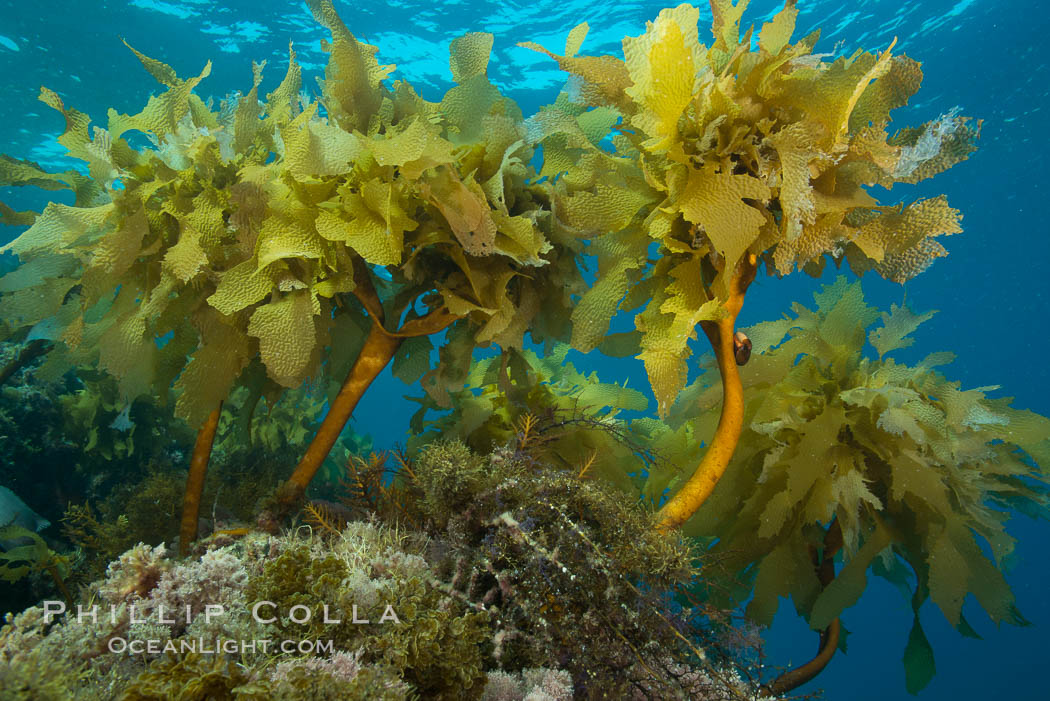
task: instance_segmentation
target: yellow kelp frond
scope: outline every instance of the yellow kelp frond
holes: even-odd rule
[[[27,160],[20,160],[4,155],[0,155],[0,186],[34,186],[46,190],[58,190],[71,188],[69,180],[72,172],[53,174],[45,171],[37,164]]]
[[[259,240],[263,255],[278,264],[289,256],[300,256],[309,248],[293,237],[275,241],[273,211],[267,210],[268,193],[281,194],[273,185],[278,153],[284,144],[275,143],[274,132],[286,119],[257,102],[263,64],[253,64],[253,85],[245,97],[226,101],[215,114],[191,91],[205,74],[183,82],[168,65],[135,52],[148,71],[168,89],[133,118],[110,112],[110,130],[90,127],[86,116],[66,107],[55,93],[43,89],[41,99],[64,115],[67,127],[60,140],[74,156],[88,162],[88,176],[47,175],[30,164],[4,159],[0,173],[13,184],[58,185],[64,182],[78,191],[77,207],[50,204],[27,231],[6,247],[23,258],[22,281],[9,280],[2,301],[5,318],[37,329],[34,333],[57,343],[45,373],[55,374],[75,364],[95,364],[116,378],[124,403],[144,393],[164,398],[177,377],[178,414],[192,421],[203,420],[214,408],[254,352],[247,331],[250,314],[229,317],[218,326],[199,321],[213,314],[208,299],[230,315],[259,303],[276,288],[312,284],[317,271],[290,273],[286,268],[260,272],[254,251]],[[288,75],[276,94],[289,118],[298,108],[298,70],[293,53]],[[130,129],[147,132],[155,149],[133,150],[120,135]],[[204,377],[215,368],[227,367],[218,358],[236,360],[221,377]],[[58,267],[77,276],[70,287],[56,273]],[[300,239],[318,238],[311,227],[298,229]],[[21,298],[31,291],[39,301],[29,306]],[[222,344],[212,352],[199,345],[214,340]],[[189,320],[211,330],[204,335]],[[188,361],[195,370],[184,376]],[[208,358],[195,364],[190,356]],[[41,298],[43,288],[55,293]],[[297,284],[297,274],[308,278]]]
[[[265,268],[276,261],[293,260],[311,260],[321,258],[325,251],[324,242],[317,232],[304,221],[305,217],[303,212],[292,209],[284,211],[275,211],[263,221],[256,245],[256,252],[259,268]]]
[[[166,64],[158,60],[146,56],[124,41],[125,46],[132,51],[142,64],[145,69],[159,82],[167,87],[172,88],[177,87],[180,82],[174,70]]]
[[[256,140],[256,132],[264,127],[264,123],[260,119],[263,110],[263,106],[258,99],[258,88],[262,80],[266,61],[259,63],[253,62],[252,66],[253,74],[253,82],[251,90],[237,101],[232,120],[235,139],[232,145],[235,152],[244,152]]]
[[[643,207],[650,201],[645,192],[620,186],[599,184],[592,190],[581,190],[559,200],[562,206],[559,214],[564,222],[570,226],[591,234],[597,234],[617,232],[627,227]]]
[[[446,220],[452,232],[469,255],[482,256],[492,253],[496,230],[496,226],[484,195],[479,186],[470,180],[464,183],[455,172],[448,169],[439,169],[434,177],[429,179],[425,190],[434,206],[439,210]]]
[[[496,152],[524,136],[520,131],[521,111],[513,101],[504,97],[487,76],[487,66],[492,39],[491,35],[476,33],[457,38],[450,46],[450,63],[458,84],[447,92],[437,107],[437,113],[446,132],[443,136],[457,146],[486,144],[484,152],[473,155],[487,155],[491,169],[497,156]]]
[[[849,57],[842,57],[829,64],[821,63],[812,68],[801,67],[781,77],[772,89],[771,104],[795,113],[823,128],[820,138],[820,146],[830,154],[838,153],[848,144],[847,130],[854,107],[871,83],[886,75],[891,67],[891,53],[888,49],[879,56],[859,50]]]
[[[296,387],[306,379],[315,345],[314,317],[321,312],[317,298],[305,290],[297,290],[282,296],[278,299],[260,307],[252,314],[248,329],[250,335],[259,339],[260,356],[268,371],[269,376],[278,383],[290,387]]]
[[[238,329],[229,324],[213,310],[203,309],[193,319],[201,340],[188,363],[183,359],[184,367],[173,386],[177,393],[176,412],[192,426],[199,426],[216,406],[226,399],[235,381],[247,365],[253,353],[247,337]]]
[[[339,126],[349,132],[356,130],[366,133],[379,126],[372,121],[377,118],[385,100],[389,100],[389,92],[381,83],[396,67],[392,65],[380,65],[376,59],[377,47],[359,42],[339,17],[330,0],[307,0],[307,4],[317,21],[332,33],[332,42],[322,45],[329,55],[324,81],[318,80],[324,95],[325,108]]]
[[[200,98],[191,92],[211,71],[211,64],[209,60],[198,76],[184,80],[178,79],[173,69],[159,61],[146,57],[128,45],[150,73],[169,88],[164,93],[151,97],[143,111],[134,116],[120,115],[111,110],[109,116],[109,132],[114,140],[130,129],[150,134],[159,139],[164,135],[174,133],[184,117],[192,114],[195,125],[215,128],[217,124]]]
[[[329,210],[321,210],[315,222],[318,233],[327,240],[344,242],[367,262],[376,265],[399,265],[402,260],[405,231],[415,229],[417,225],[402,208],[400,188],[373,178],[361,184],[359,192],[343,191],[340,203],[346,219]]]
[[[699,43],[697,36],[698,9],[683,4],[674,10],[663,10],[641,37],[624,39],[623,47],[627,68],[633,84],[624,91],[643,110],[632,117],[632,123],[653,137],[645,146],[653,152],[664,150],[677,139],[678,132],[678,120],[697,91],[697,83],[703,76],[707,52]]]
[[[61,98],[54,92],[42,86],[39,100],[61,113],[65,119],[65,130],[58,138],[58,142],[67,148],[71,156],[83,160],[88,160],[86,148],[91,139],[87,129],[91,119],[86,115],[74,109],[66,109]]]
[[[89,117],[75,110],[66,110],[59,95],[43,87],[38,99],[62,113],[66,121],[65,131],[58,138],[58,142],[68,150],[70,156],[88,162],[90,178],[75,171],[67,171],[60,173],[46,173],[36,164],[26,160],[18,160],[5,155],[0,156],[0,184],[17,186],[30,185],[49,191],[67,187],[75,192],[77,206],[87,206],[101,204],[105,201],[103,190],[109,187],[116,174],[109,152],[109,136],[104,130],[94,129],[94,143],[88,135]]]
[[[661,11],[642,35],[623,39],[624,60],[578,55],[585,29],[573,30],[563,57],[530,43],[522,45],[552,56],[571,77],[563,94],[529,121],[531,140],[544,146],[544,175],[555,179],[555,218],[581,233],[628,241],[627,229],[637,229],[658,244],[657,257],[668,261],[631,274],[631,285],[654,296],[643,319],[647,366],[660,375],[661,395],[681,384],[681,341],[657,342],[655,333],[677,334],[670,319],[660,319],[669,281],[656,276],[698,259],[706,295],[725,306],[741,261],[752,254],[780,275],[800,269],[819,276],[828,257],[839,265],[846,257],[855,271],[874,270],[894,281],[908,280],[946,252],[936,238],[959,231],[957,214],[940,197],[904,208],[883,205],[865,188],[917,182],[967,158],[980,131],[953,111],[917,129],[888,130],[891,114],[915,93],[923,78],[918,61],[892,54],[893,43],[879,52],[859,50],[847,56],[813,53],[818,33],[791,42],[799,9],[792,0],[762,26],[756,43],[742,22],[747,0],[711,0],[713,43],[705,47],[697,24],[700,12],[689,4]],[[622,291],[633,253],[621,265],[599,266],[599,278],[577,319],[585,327],[573,336],[583,349],[594,347],[609,309],[622,310]],[[607,121],[613,147],[611,154],[582,129],[584,117],[601,109],[621,122]],[[591,203],[599,199],[627,216],[608,216]],[[599,300],[598,291],[614,297]]]
[[[259,270],[258,260],[254,258],[242,262],[228,269],[217,284],[215,292],[208,299],[208,303],[224,314],[229,315],[248,307],[264,298],[271,290],[272,282],[269,276]]]
[[[760,48],[771,55],[776,56],[788,45],[795,28],[798,12],[796,5],[796,0],[785,0],[784,6],[780,12],[776,14],[770,22],[763,24],[759,37]]]
[[[114,320],[98,339],[99,367],[117,379],[124,397],[136,397],[148,392],[153,378],[157,346],[146,330],[150,317],[144,305],[137,305],[133,293],[122,289],[112,307],[111,314]]]
[[[598,256],[599,276],[592,287],[583,295],[572,314],[573,330],[572,347],[588,352],[599,345],[608,331],[611,320],[632,281],[638,277],[634,273],[645,265],[648,240],[641,232],[624,232],[619,234],[602,237],[595,245],[594,251]]]
[[[709,0],[713,18],[711,32],[715,40],[712,48],[726,54],[733,52],[740,41],[740,22],[750,0]]]
[[[10,275],[0,279],[1,290],[6,293],[3,298],[3,305],[0,309],[0,319],[12,329],[18,329],[31,327],[42,332],[41,325],[46,325],[54,318],[56,322],[49,331],[50,336],[58,331],[55,327],[63,321],[68,321],[71,307],[65,301],[77,281],[72,277],[58,276],[34,280],[8,280]],[[58,266],[47,265],[53,270]]]
[[[402,121],[397,127],[387,131],[385,137],[374,137],[367,143],[367,147],[379,165],[399,167],[406,177],[412,180],[418,180],[425,170],[453,162],[453,145],[441,136],[441,128],[421,117],[412,117]]]
[[[902,55],[896,55],[890,60],[888,70],[867,87],[858,99],[850,116],[850,131],[855,132],[870,124],[877,124],[890,121],[890,112],[899,107],[906,105],[908,101],[920,88],[923,76],[920,63]]]
[[[644,465],[654,466],[656,455],[650,435],[667,431],[667,427],[648,418],[631,423],[621,417],[622,411],[643,411],[648,407],[644,393],[629,387],[601,382],[596,374],[581,374],[566,357],[569,347],[557,343],[545,357],[528,350],[506,351],[501,355],[473,361],[468,366],[464,386],[451,393],[447,407],[431,396],[414,397],[421,405],[412,420],[413,434],[407,443],[410,451],[439,437],[459,439],[478,450],[498,448],[511,442],[535,457],[543,456],[578,475],[581,465],[592,462],[586,474],[603,478],[636,496],[640,480],[631,475]],[[597,450],[600,459],[591,462],[589,458]]]
[[[914,339],[909,337],[921,324],[929,320],[936,313],[932,311],[921,314],[916,314],[909,308],[892,305],[890,312],[884,312],[881,317],[883,326],[872,330],[868,336],[868,340],[878,353],[881,361],[887,352],[909,347],[914,343]]]
[[[616,107],[627,104],[623,93],[632,83],[627,67],[623,60],[607,55],[596,57],[575,55],[582,43],[584,32],[580,32],[574,42],[567,42],[567,48],[574,50],[571,55],[560,56],[533,42],[519,42],[518,46],[542,53],[556,60],[562,70],[574,75],[579,79],[578,86],[579,98],[589,104],[604,105]]]
[[[695,257],[670,269],[670,259],[662,259],[652,272],[668,282],[665,286],[656,288],[646,309],[635,318],[636,327],[641,334],[639,358],[644,362],[657,403],[658,414],[665,416],[687,381],[688,371],[686,361],[692,354],[687,341],[696,338],[696,329],[701,321],[714,321],[725,316],[726,312],[704,287],[699,259]]]
[[[653,197],[641,174],[630,160],[610,154],[600,146],[600,142],[620,120],[620,112],[608,107],[598,107],[590,110],[571,103],[567,94],[562,92],[555,103],[544,107],[526,121],[526,135],[530,144],[542,145],[544,155],[540,176],[558,180],[567,187],[567,195],[593,190],[601,182],[609,192],[614,189],[621,191],[615,197],[622,202],[639,198],[649,199]]]
[[[362,149],[359,137],[339,127],[328,124],[316,115],[318,104],[314,102],[281,130],[286,168],[295,177],[334,175],[346,172],[352,163],[360,154]]]
[[[0,224],[15,226],[30,226],[35,220],[38,214],[32,210],[17,211],[8,205],[0,201]]]
[[[938,174],[967,158],[976,148],[976,139],[980,136],[981,120],[971,127],[969,118],[957,116],[958,107],[943,115],[936,120],[920,127],[901,130],[887,141],[890,145],[900,147],[900,157],[891,174],[896,182],[914,183]]]
[[[486,75],[490,54],[495,37],[490,33],[475,32],[464,35],[453,40],[450,46],[450,65],[453,79],[458,85],[477,75]]]
[[[267,109],[267,126],[286,124],[297,116],[299,110],[300,92],[302,81],[302,71],[296,60],[296,54],[290,41],[289,46],[289,64],[285,77],[277,88],[267,95],[266,105]]]
[[[851,238],[850,252],[859,249],[867,259],[849,256],[851,266],[858,275],[873,267],[888,279],[902,283],[923,271],[935,258],[945,254],[943,247],[933,239],[938,236],[962,232],[959,211],[949,206],[944,195],[935,198],[918,202],[906,207],[877,209],[881,213],[857,227]]]
[[[72,207],[51,202],[30,228],[13,241],[0,248],[0,252],[10,251],[20,256],[43,250],[60,250],[85,237],[99,237],[108,218],[113,214],[114,208],[112,204],[95,207]]]
[[[744,174],[737,175],[720,172],[716,166],[708,166],[701,170],[690,168],[680,190],[672,188],[670,200],[676,204],[685,220],[696,226],[710,241],[719,255],[723,257],[725,269],[734,270],[743,253],[758,239],[761,227],[768,222],[759,209],[750,205],[748,199],[762,204],[769,199],[771,191],[760,179]]]

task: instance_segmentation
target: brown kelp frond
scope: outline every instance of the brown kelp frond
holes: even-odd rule
[[[347,493],[349,499],[373,505],[380,499],[383,493],[382,484],[386,466],[387,453],[374,451],[367,457],[353,455],[349,456],[345,466],[346,476],[340,479],[340,484]]]
[[[1050,516],[1050,483],[1042,469],[1050,462],[1050,419],[987,396],[988,388],[965,390],[937,369],[951,361],[952,353],[934,352],[912,366],[895,361],[894,353],[911,345],[914,331],[931,316],[895,306],[882,314],[865,302],[860,285],[841,278],[815,294],[815,309],[794,304],[794,316],[748,328],[755,351],[744,375],[747,427],[731,468],[708,501],[685,527],[685,532],[713,538],[713,550],[749,584],[721,603],[750,596],[747,615],[760,624],[770,623],[782,597],[790,597],[815,630],[825,630],[863,595],[869,572],[884,577],[906,592],[917,615],[905,653],[908,687],[917,691],[932,677],[932,653],[918,618],[919,607],[930,598],[951,624],[966,635],[972,630],[961,609],[965,596],[972,593],[993,622],[1025,624],[1003,572],[1015,542],[1005,528],[1011,511],[1042,517]],[[691,386],[669,416],[672,426],[711,420],[698,414],[698,407],[710,404],[720,388],[711,380]],[[815,570],[810,548],[824,537],[831,522],[841,531],[841,551],[835,561],[838,572],[825,583]],[[867,342],[876,350],[876,358],[864,354]]]
[[[598,455],[598,449],[594,448],[585,462],[581,464],[577,473],[577,479],[583,479],[596,460]]]
[[[519,417],[516,423],[518,447],[523,450],[527,449],[530,443],[535,437],[535,429],[539,420],[532,412],[527,412]]]

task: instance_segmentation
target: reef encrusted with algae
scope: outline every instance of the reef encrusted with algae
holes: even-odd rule
[[[408,508],[422,519],[422,531],[377,521],[319,522],[280,534],[217,535],[199,544],[193,556],[178,561],[165,546],[136,545],[109,566],[105,578],[83,589],[78,600],[81,611],[50,601],[9,617],[0,635],[0,694],[5,698],[298,698],[309,687],[311,698],[461,698],[497,701],[590,698],[758,699],[757,683],[744,680],[723,649],[711,655],[698,647],[701,612],[684,606],[676,593],[697,576],[693,553],[680,537],[653,531],[650,512],[612,488],[545,465],[510,447],[482,457],[455,442],[432,444],[411,465],[419,485]]]

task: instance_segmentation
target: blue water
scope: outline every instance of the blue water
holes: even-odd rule
[[[895,124],[923,122],[959,106],[963,114],[985,119],[977,154],[921,187],[895,189],[893,195],[908,200],[943,192],[964,214],[964,233],[943,241],[951,253],[904,288],[873,278],[864,279],[868,300],[883,307],[906,298],[915,308],[941,310],[920,332],[910,360],[943,348],[959,355],[947,373],[967,386],[1002,385],[999,396],[1015,396],[1014,406],[1050,415],[1050,367],[1043,361],[1050,342],[1050,303],[1046,281],[1050,252],[1050,226],[1047,221],[1050,108],[1046,62],[1050,15],[1041,3],[1018,0],[800,0],[799,36],[819,26],[825,28],[817,51],[850,53],[856,48],[882,48],[897,36],[896,50],[923,62],[924,84],[912,105],[895,114]],[[268,60],[263,95],[282,78],[290,40],[306,73],[316,75],[324,62],[318,44],[324,34],[301,3],[272,0],[142,0],[17,2],[2,0],[0,12],[0,151],[62,170],[72,165],[52,138],[62,130],[61,116],[36,100],[41,84],[59,93],[68,105],[102,120],[107,108],[136,113],[156,85],[120,40],[172,65],[181,76],[196,75],[209,58],[214,69],[198,92],[218,97],[251,87],[251,60]],[[425,97],[435,99],[451,86],[446,51],[451,38],[467,31],[488,31],[496,36],[490,76],[529,113],[555,97],[565,78],[546,58],[514,45],[527,39],[558,49],[573,26],[587,20],[592,28],[584,46],[587,53],[618,53],[622,36],[639,34],[665,3],[638,2],[427,0],[340,2],[335,3],[352,32],[380,47],[380,60],[399,65],[395,76],[408,78]],[[996,629],[971,600],[966,614],[984,640],[962,639],[928,603],[922,619],[937,655],[938,675],[920,697],[929,700],[996,698],[1009,688],[1013,698],[1045,698],[1045,650],[1050,638],[1050,608],[1044,543],[1050,528],[1018,518],[1013,531],[1020,540],[1012,581],[1020,609],[1034,626]],[[873,581],[862,603],[845,614],[844,623],[852,632],[848,654],[837,656],[817,682],[831,699],[875,700],[905,698],[901,657],[911,620],[909,604],[879,581]],[[386,376],[357,409],[356,429],[371,434],[380,448],[402,442],[411,404],[399,398],[410,390]],[[741,325],[778,317],[794,299],[808,303],[821,282],[798,274],[783,280],[760,279],[749,294]],[[786,603],[768,638],[769,661],[777,665],[809,659],[817,641]],[[575,363],[598,370],[606,380],[630,378],[631,387],[648,386],[640,362],[606,360],[593,354]],[[43,206],[38,194],[0,188],[0,198],[18,210]],[[755,25],[769,18],[782,4],[774,0],[754,0],[747,16]],[[0,232],[6,242],[17,232]]]

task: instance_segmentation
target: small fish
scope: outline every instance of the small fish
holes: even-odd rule
[[[34,532],[42,530],[51,525],[49,521],[36,513],[17,496],[13,491],[6,487],[0,486],[0,526],[17,525]]]

